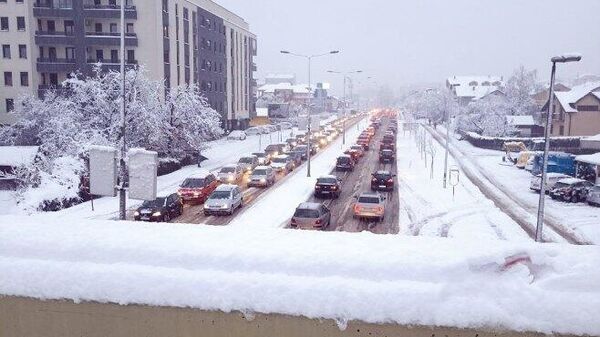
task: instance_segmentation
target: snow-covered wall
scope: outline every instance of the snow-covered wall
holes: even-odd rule
[[[600,334],[600,286],[600,249],[596,246],[580,246],[492,241],[465,241],[425,237],[379,236],[367,233],[327,233],[277,229],[249,230],[242,227],[224,227],[83,220],[50,220],[46,217],[2,216],[0,220],[0,294],[38,298],[189,307],[211,310],[290,314],[316,318],[332,318],[342,322],[353,319],[369,322],[484,328],[596,335]]]

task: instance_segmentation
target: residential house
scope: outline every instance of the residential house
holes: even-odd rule
[[[506,116],[507,124],[512,127],[516,130],[516,135],[522,137],[538,137],[543,135],[543,127],[536,124],[533,115],[524,115],[522,116]]]
[[[555,92],[551,101],[553,105],[554,112],[552,118],[552,125],[550,130],[551,136],[592,136],[600,133],[600,82],[592,82],[573,87],[570,91],[562,92]],[[549,105],[549,100],[543,107],[542,111],[547,113]]]
[[[458,103],[462,105],[467,105],[472,102],[479,100],[490,95],[505,95],[502,91],[504,84],[502,76],[493,76],[490,75],[486,76],[455,76],[449,77],[446,81],[446,86],[454,95],[457,99]]]

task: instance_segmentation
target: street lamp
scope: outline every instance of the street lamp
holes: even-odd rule
[[[311,177],[311,111],[312,97],[313,93],[311,87],[311,63],[313,58],[321,57],[332,54],[337,54],[340,52],[337,50],[333,50],[329,52],[321,54],[311,55],[304,55],[295,53],[285,50],[279,51],[283,54],[304,58],[308,60],[308,89],[310,94],[308,104],[308,125],[307,160],[307,177]]]
[[[575,54],[566,54],[557,56],[551,58],[552,65],[551,72],[551,77],[548,104],[548,112],[546,120],[545,133],[545,141],[542,171],[540,195],[539,199],[537,219],[536,234],[535,238],[537,242],[542,242],[542,237],[544,214],[545,197],[547,173],[548,155],[550,143],[549,135],[551,126],[551,121],[554,111],[553,106],[556,63],[579,62],[583,56]]]
[[[342,72],[330,70],[328,70],[328,73],[339,74],[343,75],[343,118],[343,135],[342,144],[345,145],[346,141],[346,127],[345,123],[346,119],[346,108],[347,104],[346,99],[346,79],[349,78],[349,75],[354,74],[362,73],[363,71],[362,70],[358,70],[349,72]]]

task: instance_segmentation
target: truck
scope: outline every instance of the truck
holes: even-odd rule
[[[575,155],[563,152],[549,152],[548,157],[548,168],[547,172],[560,173],[566,174],[570,176],[575,176],[576,170],[575,159]],[[543,152],[539,152],[534,155],[532,171],[531,173],[536,176],[542,173],[543,163]]]

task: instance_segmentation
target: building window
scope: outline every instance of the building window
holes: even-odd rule
[[[118,32],[117,28],[117,24],[115,23],[110,23],[110,33],[116,33]]]
[[[560,125],[559,130],[559,134],[560,136],[564,135],[564,126],[562,125]]]
[[[54,20],[48,20],[47,23],[47,30],[49,34],[51,34],[55,33],[56,29],[55,22]]]
[[[18,17],[17,18],[17,29],[20,31],[25,31],[26,27],[25,26],[25,17],[20,16]]]
[[[132,23],[127,23],[126,26],[126,32],[129,34],[133,34],[134,32],[134,24]]]
[[[48,58],[51,60],[56,60],[57,56],[56,49],[55,47],[49,47],[48,50]]]
[[[599,111],[599,106],[597,105],[581,105],[577,107],[578,111],[586,111],[590,112]]]
[[[7,31],[9,30],[9,26],[8,17],[0,17],[0,30],[3,31]]]
[[[2,46],[2,57],[5,59],[9,59],[11,58],[11,54],[10,45],[4,44]]]
[[[95,32],[98,33],[102,33],[103,29],[102,23],[96,23],[95,26]]]
[[[26,45],[22,44],[20,44],[19,47],[19,58],[24,59],[28,58],[27,57],[27,49]]]
[[[135,50],[127,50],[127,63],[133,64],[134,62],[135,64]]]
[[[74,60],[75,58],[75,48],[73,47],[66,47],[65,50],[65,56],[67,60]]]
[[[111,63],[117,63],[119,62],[118,51],[119,50],[111,50]]]
[[[56,73],[50,73],[49,76],[49,81],[51,86],[58,86],[58,74]]]
[[[12,86],[12,72],[4,72],[4,85],[7,86]]]
[[[14,110],[14,100],[11,98],[7,98],[6,101],[6,111],[9,112],[13,112]]]
[[[21,86],[28,87],[29,85],[29,83],[28,72],[20,72],[20,78]]]
[[[103,50],[96,50],[96,60],[99,62],[103,62],[104,60],[104,55]]]

